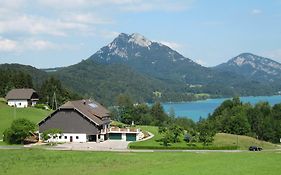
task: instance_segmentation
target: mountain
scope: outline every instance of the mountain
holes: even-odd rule
[[[151,41],[146,38],[140,34],[134,33],[130,35],[122,33],[117,37],[111,43],[104,47],[103,47],[89,58],[95,62],[103,64],[112,64],[116,63],[130,66],[137,71],[159,79],[166,80],[181,81],[188,84],[205,84],[211,81],[215,81],[213,77],[216,76],[215,72],[208,68],[202,66],[196,63],[190,59],[185,57],[167,46],[160,43]]]
[[[215,69],[202,66],[165,45],[157,42],[152,41],[139,34],[134,33],[130,35],[122,33],[106,46],[103,47],[89,58],[88,60],[105,65],[115,64],[119,64],[128,66],[139,73],[161,80],[168,84],[177,82],[178,83],[184,83],[186,87],[181,87],[184,89],[184,93],[190,93],[194,94],[203,93],[207,93],[213,96],[228,96],[239,95],[262,94],[261,89],[252,90],[252,86],[256,85],[267,91],[271,91],[271,87],[263,87],[269,85],[260,85],[259,82],[252,82],[252,80],[246,80],[238,74],[231,72],[224,72]]]
[[[236,73],[234,74],[240,75],[250,80],[253,80],[263,82],[277,82],[281,80],[281,64],[271,59],[259,56],[249,53],[243,53],[231,59],[227,62],[219,65],[215,67],[215,69],[220,71],[227,72]]]

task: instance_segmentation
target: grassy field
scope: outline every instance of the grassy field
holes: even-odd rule
[[[281,163],[281,154],[277,152],[254,152],[232,153],[197,153],[169,152],[142,153],[100,152],[56,151],[51,151],[36,149],[28,150],[27,148],[22,150],[0,150],[0,174],[4,175],[9,174],[33,175],[50,174],[56,175],[71,174],[75,174],[88,175],[93,174],[98,175],[119,174],[123,175],[160,174],[171,174],[184,175],[188,174],[197,175],[205,174],[212,175],[235,175],[239,174],[244,175],[279,175],[281,170],[280,161]]]
[[[267,142],[255,139],[255,138],[244,136],[221,133],[218,133],[214,138],[214,145],[220,146],[221,145],[237,145],[237,141],[238,141],[238,145],[240,149],[249,149],[247,148],[251,145],[255,145],[263,147],[263,149],[274,149],[278,148],[278,146],[274,144]],[[238,136],[238,140],[237,138]]]
[[[50,112],[50,111],[34,108],[16,108],[10,107],[4,103],[0,101],[0,141],[2,138],[2,134],[5,129],[10,126],[11,122],[15,119],[22,118],[26,118],[32,121],[37,123],[38,122],[47,116]]]
[[[244,136],[238,136],[238,140],[236,135],[220,133],[214,137],[213,147],[214,146],[220,147],[231,146],[237,146],[237,140],[239,149],[246,150],[249,146],[254,145],[261,146],[265,149],[274,149],[278,146],[267,142],[261,141],[258,140],[250,137]],[[137,146],[135,145],[142,147],[150,146],[164,148],[161,144],[161,142],[157,142],[157,140],[161,139],[162,136],[158,133],[158,128],[153,126],[138,126],[144,131],[148,131],[155,135],[153,138],[145,141],[137,142],[130,143],[130,146]],[[187,148],[187,144],[183,140],[183,138],[181,138],[181,142],[172,144],[171,145],[170,147]],[[201,144],[197,144],[197,145],[202,146]]]

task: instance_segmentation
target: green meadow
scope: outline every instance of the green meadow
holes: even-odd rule
[[[247,150],[249,146],[254,145],[260,146],[264,149],[273,149],[280,148],[278,145],[263,141],[261,141],[251,137],[238,135],[228,134],[223,133],[219,133],[215,135],[213,143],[210,145],[213,147],[233,147],[238,146],[238,149],[245,150]],[[158,127],[154,126],[137,126],[140,127],[143,131],[147,131],[155,135],[154,136],[154,137],[150,139],[145,141],[135,142],[130,143],[129,146],[133,148],[142,149],[146,149],[150,147],[156,149],[171,149],[175,148],[182,149],[192,149],[192,147],[187,144],[183,139],[183,135],[181,138],[181,142],[177,143],[170,143],[170,146],[166,147],[165,148],[159,140],[162,138],[162,135],[158,133]],[[195,143],[196,146],[202,147],[202,143]]]
[[[169,174],[184,175],[188,174],[197,175],[205,174],[212,175],[271,175],[279,175],[281,170],[280,161],[281,163],[281,152],[252,152],[230,153],[224,153],[206,152],[202,153],[172,152],[134,153],[126,152],[101,152],[69,151],[50,151],[38,149],[22,149],[20,150],[0,150],[0,171],[2,175],[11,174],[32,175],[51,174],[56,175],[69,174],[92,175],[90,174],[100,175],[106,175],[110,174],[119,175],[129,175],[154,174],[158,175],[163,174]]]
[[[23,118],[25,118],[37,123],[47,116],[50,112],[50,111],[34,108],[14,108],[7,105],[2,101],[0,101],[0,141],[3,137],[3,133],[6,128],[8,128],[14,119]]]

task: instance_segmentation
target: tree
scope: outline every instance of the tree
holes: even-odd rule
[[[182,128],[177,125],[174,125],[174,124],[168,128],[170,131],[172,135],[172,142],[175,143],[180,142],[179,136],[180,138],[181,134],[182,136],[184,132]]]
[[[175,143],[180,142],[180,137],[183,133],[183,129],[177,125],[173,125],[175,124],[171,125],[167,127],[159,127],[159,128],[158,132],[163,135],[162,139],[160,140],[162,141],[164,146],[168,146],[169,143]]]
[[[80,96],[74,93],[63,87],[60,80],[56,79],[55,77],[51,76],[51,77],[44,81],[42,84],[39,92],[41,97],[40,100],[41,104],[42,103],[48,104],[52,109],[55,109],[54,100],[56,100],[57,104],[57,106],[59,106],[69,100],[73,100],[80,99]],[[54,99],[55,98],[57,99]]]
[[[125,94],[121,94],[117,97],[116,102],[117,100],[118,110],[119,114],[118,115],[120,116],[121,122],[128,124],[131,124],[133,120],[133,116],[134,106],[132,101],[130,97],[131,96],[129,96]]]
[[[171,143],[172,137],[172,136],[169,130],[165,127],[159,127],[158,130],[159,133],[163,135],[162,139],[161,137],[161,141],[162,141],[164,146],[169,146],[170,141]]]
[[[203,119],[199,121],[197,125],[197,129],[199,134],[198,138],[200,143],[201,142],[204,144],[202,145],[207,145],[213,141],[213,138],[215,134],[215,132],[211,125],[207,120]]]
[[[160,102],[156,102],[151,108],[151,111],[150,112],[155,121],[155,125],[158,126],[162,126],[166,123],[163,123],[168,120],[168,116],[167,115],[164,111],[163,107],[161,106]]]
[[[25,138],[32,135],[30,134],[33,133],[35,131],[36,127],[35,123],[32,122],[26,119],[17,119],[13,121],[10,127],[5,130],[3,134],[4,134],[4,140],[6,143],[13,144],[22,144]]]

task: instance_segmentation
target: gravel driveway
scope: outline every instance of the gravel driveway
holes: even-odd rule
[[[84,150],[103,151],[127,151],[128,149],[128,144],[131,143],[126,141],[112,140],[108,140],[103,142],[97,143],[93,142],[81,143],[68,143],[60,144],[56,146],[51,148],[51,149],[60,150]]]

